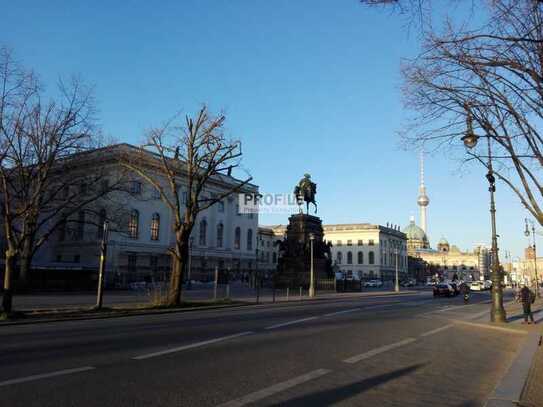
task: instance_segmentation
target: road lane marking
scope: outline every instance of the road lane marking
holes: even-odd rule
[[[326,317],[332,316],[339,315],[347,313],[349,313],[361,310],[361,308],[353,308],[355,309],[350,309],[334,312],[323,315]]]
[[[453,325],[454,324],[450,324],[446,325],[424,333],[419,336],[424,337],[432,335],[440,332],[452,327]]]
[[[227,340],[249,335],[255,332],[250,331],[240,333],[212,339],[190,344],[174,348],[167,349],[165,350],[142,355],[133,357],[132,359],[137,360],[142,360],[150,358],[191,349]]]
[[[300,323],[312,320],[319,318],[318,316],[312,316],[314,317],[310,317],[296,320],[278,324],[267,327],[264,329],[269,330],[274,329],[299,323]]]
[[[379,354],[387,351],[393,349],[415,342],[417,340],[414,338],[408,338],[401,341],[380,347],[358,355],[353,356],[344,360],[342,362],[353,364],[366,359],[370,358]]]
[[[71,374],[76,373],[87,371],[96,369],[90,365],[85,367],[77,368],[61,370],[48,373],[33,375],[29,376],[0,382],[0,386],[4,386],[21,383],[42,379]]]
[[[254,403],[268,397],[293,387],[318,378],[331,372],[331,370],[325,369],[319,369],[308,373],[274,385],[246,395],[244,396],[219,405],[218,407],[240,407],[252,403]]]

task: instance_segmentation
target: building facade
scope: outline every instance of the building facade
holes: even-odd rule
[[[124,210],[115,221],[108,238],[107,269],[106,281],[109,286],[124,287],[133,282],[145,281],[149,282],[167,279],[171,268],[169,249],[173,247],[175,239],[171,209],[161,200],[160,195],[152,185],[134,174],[129,174],[126,192],[117,192],[109,200],[120,202]],[[231,195],[199,214],[192,232],[190,250],[190,278],[202,281],[212,281],[216,267],[222,272],[245,273],[255,271],[258,225],[258,214],[239,214],[237,195]],[[33,264],[34,268],[68,270],[97,269],[99,260],[99,246],[102,239],[100,213],[109,210],[108,205],[101,209],[83,210],[79,213],[75,227],[59,229],[36,255]],[[108,147],[112,160],[106,163],[102,160],[100,165],[108,165],[112,178],[117,173],[123,171],[115,156],[121,154],[133,154],[137,149],[127,143]],[[240,182],[232,177],[224,176],[209,181],[202,197],[219,195]],[[182,203],[186,202],[187,196],[186,182],[181,176],[179,182],[181,188],[179,195]],[[243,187],[240,192],[257,193],[259,188],[251,183]]]

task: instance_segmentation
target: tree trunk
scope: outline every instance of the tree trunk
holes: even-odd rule
[[[17,282],[17,289],[26,289],[30,288],[31,282],[31,278],[30,274],[33,254],[32,255],[33,244],[30,239],[26,239],[20,257],[20,265],[19,276]]]
[[[172,268],[168,298],[168,306],[177,306],[181,304],[184,272],[188,257],[188,244],[181,242],[176,245],[176,253],[173,255]]]
[[[12,301],[13,293],[12,280],[12,276],[15,264],[15,255],[8,249],[6,251],[5,266],[4,273],[5,271],[4,280],[4,289],[2,302],[2,306],[3,312],[7,314],[11,313],[12,309]]]

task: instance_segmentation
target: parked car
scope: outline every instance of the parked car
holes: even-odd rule
[[[473,291],[481,291],[485,289],[484,286],[483,282],[479,281],[473,281],[470,285],[470,289]]]
[[[409,280],[405,280],[400,283],[402,287],[414,287],[416,285],[416,281],[412,279],[407,279]]]
[[[365,288],[366,287],[382,287],[383,283],[381,280],[370,280],[364,283]]]
[[[436,297],[441,296],[445,296],[449,297],[455,295],[455,291],[451,284],[443,283],[439,283],[441,284],[436,284],[433,289],[433,296]]]

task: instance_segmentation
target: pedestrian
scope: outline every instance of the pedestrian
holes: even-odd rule
[[[535,295],[525,284],[519,294],[519,299],[523,306],[524,318],[524,323],[535,323],[531,309],[531,304],[535,302]]]

